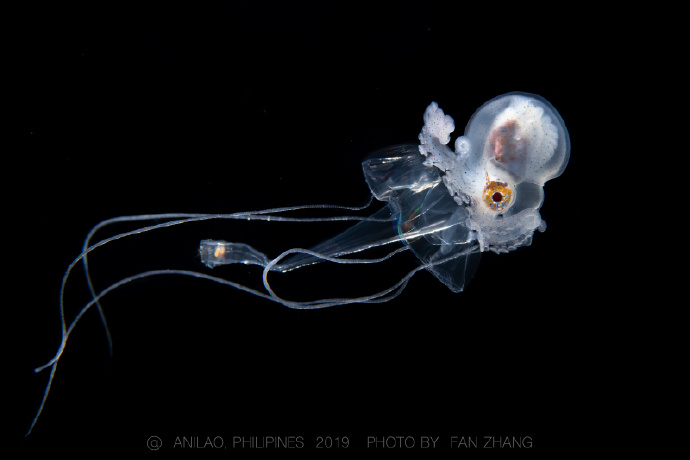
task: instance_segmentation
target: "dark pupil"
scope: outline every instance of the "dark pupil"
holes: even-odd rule
[[[495,192],[492,196],[493,201],[495,202],[499,202],[502,200],[502,196],[500,192]]]

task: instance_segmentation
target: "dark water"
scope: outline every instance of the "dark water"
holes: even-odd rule
[[[14,228],[11,285],[20,295],[10,307],[19,317],[11,323],[12,380],[18,384],[9,435],[27,449],[148,452],[147,441],[157,435],[165,452],[232,454],[291,448],[345,450],[420,448],[435,437],[435,451],[457,448],[459,455],[488,452],[487,441],[512,455],[564,451],[593,442],[574,416],[591,416],[587,397],[596,369],[583,333],[596,340],[597,327],[583,318],[593,313],[582,281],[585,245],[580,236],[581,195],[575,194],[582,173],[583,60],[580,45],[566,30],[538,28],[532,12],[446,11],[433,5],[372,7],[355,3],[293,6],[245,4],[220,7],[135,7],[115,5],[30,10],[21,38],[17,113],[22,143],[5,171],[13,190],[9,204]],[[64,269],[79,253],[84,235],[99,221],[118,215],[170,212],[229,212],[314,203],[361,205],[370,197],[359,166],[368,153],[392,144],[416,141],[425,107],[433,100],[456,119],[457,135],[481,103],[510,90],[541,94],[559,110],[572,136],[571,163],[563,176],[547,184],[542,214],[549,230],[535,236],[532,246],[507,255],[486,254],[465,293],[453,294],[428,273],[418,273],[401,296],[387,304],[337,307],[320,311],[296,311],[200,280],[161,278],[138,282],[113,293],[103,301],[115,343],[112,360],[95,310],[88,313],[71,338],[42,416],[30,438],[20,441],[36,410],[48,375],[30,371],[49,360],[59,345],[58,292]],[[90,258],[97,289],[149,268],[204,270],[195,252],[203,237],[251,243],[272,254],[290,246],[308,247],[341,231],[346,225],[212,222],[158,231],[103,247]],[[370,269],[316,268],[302,274],[272,275],[277,293],[305,301],[338,292],[365,294],[390,285],[417,263],[408,253],[389,267]],[[89,300],[81,271],[77,269],[64,298],[69,319]],[[241,266],[213,273],[260,287],[260,268]],[[103,231],[102,237],[133,228],[125,225]]]

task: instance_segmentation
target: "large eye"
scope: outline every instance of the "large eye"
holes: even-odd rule
[[[503,211],[509,207],[512,200],[513,192],[509,187],[507,183],[499,181],[488,181],[483,191],[483,199],[485,203],[491,210],[499,212]]]

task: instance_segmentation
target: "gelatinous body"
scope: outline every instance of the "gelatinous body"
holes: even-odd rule
[[[55,358],[37,370],[52,368],[42,403],[34,420],[33,427],[45,403],[56,368],[68,338],[81,317],[94,305],[106,324],[99,300],[109,292],[134,280],[159,275],[190,276],[223,284],[293,308],[313,309],[345,304],[385,302],[399,295],[414,274],[422,270],[429,271],[454,292],[462,291],[473,274],[483,251],[506,252],[532,243],[533,232],[547,228],[538,212],[544,200],[543,183],[563,173],[568,161],[570,146],[568,134],[562,119],[553,107],[539,96],[521,93],[510,93],[493,99],[478,109],[454,144],[454,151],[448,145],[455,127],[454,120],[432,102],[426,110],[418,144],[397,145],[380,150],[362,162],[364,176],[373,196],[386,205],[369,217],[352,215],[314,218],[297,218],[285,216],[287,212],[314,208],[358,211],[365,208],[325,205],[312,205],[225,214],[171,214],[117,217],[100,223],[87,236],[82,252],[68,268],[63,279],[60,304],[62,340]],[[307,250],[294,248],[272,258],[245,243],[206,239],[200,242],[199,251],[202,263],[210,269],[227,264],[253,264],[263,267],[263,292],[212,275],[207,272],[170,269],[154,270],[125,278],[97,293],[92,285],[87,263],[87,254],[103,245],[128,236],[194,221],[212,219],[261,220],[275,222],[358,221],[346,231]],[[380,263],[410,250],[421,263],[397,283],[366,296],[351,298],[335,298],[298,302],[282,298],[273,291],[268,280],[269,273],[295,270],[307,265],[323,262],[350,264]],[[67,326],[62,302],[65,284],[73,267],[82,260],[93,298]],[[126,232],[90,245],[94,233],[109,224],[117,222],[138,222],[147,220],[168,221]],[[366,250],[381,246],[391,248],[387,256],[366,259]]]
[[[530,243],[535,230],[545,230],[545,225],[538,212],[544,199],[543,184],[562,173],[568,163],[570,146],[568,133],[560,116],[548,102],[537,96],[520,93],[509,93],[487,102],[472,116],[463,135],[455,141],[455,153],[446,145],[454,128],[453,122],[434,102],[425,112],[425,125],[420,136],[420,151],[426,158],[425,165],[436,167],[443,172],[443,180],[450,194],[460,206],[466,206],[468,215],[466,226],[473,231],[482,251],[506,252]]]

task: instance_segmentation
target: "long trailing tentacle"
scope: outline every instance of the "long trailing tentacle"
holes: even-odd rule
[[[279,303],[289,308],[306,309],[314,309],[356,303],[378,303],[390,300],[398,296],[406,286],[409,280],[415,273],[433,264],[428,264],[417,267],[411,271],[398,282],[390,287],[371,295],[354,298],[337,298],[303,302],[294,302],[278,297],[271,288],[267,279],[267,274],[271,267],[284,257],[291,253],[302,252],[336,263],[375,263],[383,261],[407,249],[407,246],[395,250],[380,259],[346,259],[336,258],[301,249],[295,249],[286,251],[272,261],[265,267],[263,275],[264,281],[268,294],[228,280],[203,273],[185,270],[153,270],[140,273],[123,279],[106,288],[98,294],[82,308],[72,321],[69,326],[64,329],[60,345],[56,354],[48,363],[35,369],[35,372],[41,372],[50,366],[51,372],[39,408],[26,435],[30,434],[43,410],[53,382],[58,363],[64,352],[69,337],[84,314],[110,292],[122,286],[135,280],[161,275],[177,275],[188,276],[207,280],[232,287],[264,299]],[[442,264],[446,260],[438,262]]]
[[[476,250],[476,246],[465,251],[441,260],[421,265],[412,270],[392,286],[371,295],[353,298],[333,298],[302,302],[297,302],[284,299],[275,294],[269,283],[267,277],[270,270],[281,260],[288,255],[296,253],[304,253],[331,262],[343,264],[357,264],[378,263],[386,260],[409,248],[405,246],[395,250],[380,258],[372,259],[350,259],[330,256],[304,249],[291,249],[284,252],[266,264],[262,275],[265,288],[268,294],[228,280],[203,273],[185,270],[152,270],[125,278],[111,285],[92,298],[77,314],[68,327],[64,321],[64,311],[61,307],[61,318],[63,322],[63,332],[61,342],[56,354],[48,363],[35,369],[35,373],[50,367],[51,371],[39,408],[26,435],[30,434],[43,410],[53,382],[58,363],[63,354],[69,337],[84,314],[94,305],[99,305],[99,301],[110,292],[122,286],[135,280],[161,275],[177,275],[188,276],[207,280],[232,287],[264,299],[279,303],[289,308],[302,309],[313,309],[357,303],[379,303],[388,301],[398,296],[404,289],[409,281],[417,272],[468,254]],[[89,247],[71,264],[65,275],[64,282],[70,271],[79,260],[92,250],[109,242],[132,234],[195,220],[200,220],[213,217],[205,216],[198,218],[192,218],[169,222],[152,226],[118,235],[101,241]]]
[[[312,205],[269,209],[261,211],[242,212],[229,214],[190,214],[174,213],[150,215],[124,216],[106,220],[96,225],[87,235],[82,252],[68,267],[63,277],[59,301],[62,336],[59,347],[55,355],[48,363],[35,369],[35,373],[51,367],[51,372],[39,408],[26,435],[30,434],[43,410],[53,382],[58,363],[64,352],[68,338],[84,314],[95,304],[111,343],[110,337],[100,301],[108,293],[134,280],[161,275],[180,275],[204,279],[234,288],[288,307],[298,309],[315,309],[355,303],[379,303],[388,301],[400,295],[409,281],[417,272],[476,251],[476,247],[470,247],[465,251],[441,260],[420,265],[411,271],[391,287],[370,295],[352,298],[333,298],[299,302],[289,300],[279,297],[271,287],[268,281],[268,273],[277,268],[276,264],[289,255],[299,253],[309,255],[325,261],[342,264],[366,264],[382,262],[401,252],[408,250],[408,245],[394,250],[383,257],[374,259],[358,258],[344,258],[342,253],[334,256],[305,249],[289,249],[264,265],[263,280],[266,293],[222,278],[195,271],[171,269],[151,270],[125,278],[113,284],[97,294],[93,286],[88,268],[87,255],[98,247],[123,238],[157,229],[170,227],[187,223],[215,219],[249,219],[270,221],[297,222],[367,221],[380,222],[390,222],[392,218],[365,217],[359,216],[342,216],[307,218],[276,216],[275,214],[295,210],[320,208],[329,209],[363,210],[372,204],[372,199],[365,206],[349,207],[334,205]],[[79,261],[83,261],[87,279],[92,298],[78,313],[67,328],[64,307],[64,292],[66,283],[73,268]],[[175,219],[111,236],[91,245],[89,243],[97,231],[110,224],[122,222],[130,222],[162,219]]]
[[[96,299],[96,292],[91,277],[88,264],[88,254],[91,250],[89,244],[96,233],[103,228],[112,224],[130,222],[170,219],[175,219],[175,221],[148,227],[119,235],[105,242],[143,232],[160,228],[196,221],[214,219],[246,219],[284,221],[294,221],[298,218],[284,218],[276,215],[272,219],[265,216],[286,212],[309,209],[334,209],[356,211],[364,210],[372,204],[375,197],[371,196],[366,204],[359,206],[350,206],[326,204],[307,205],[273,208],[264,210],[223,214],[183,213],[171,213],[123,216],[107,219],[95,225],[89,232],[82,245],[82,252],[79,257],[81,258],[88,286],[92,299]],[[95,303],[106,334],[109,353],[112,357],[113,346],[112,338],[103,309],[99,302]],[[62,285],[60,297],[60,313],[62,328],[64,335],[66,323],[64,319],[63,298],[63,293],[66,281],[72,267],[70,266],[65,274]],[[320,221],[324,218],[305,219],[301,218],[299,222],[312,221]],[[345,220],[357,220],[354,216]],[[325,218],[329,220],[337,220],[332,218]]]
[[[49,363],[36,369],[36,373],[52,365],[51,374],[38,411],[26,435],[30,434],[45,404],[55,372],[58,360],[62,353],[69,333],[83,313],[92,305],[96,305],[98,311],[108,339],[109,351],[112,355],[112,339],[102,307],[99,301],[102,296],[116,287],[138,278],[145,277],[138,275],[123,280],[110,287],[97,295],[90,275],[88,263],[88,254],[97,248],[114,241],[130,236],[158,229],[170,227],[192,222],[216,219],[255,220],[293,222],[375,221],[383,222],[391,219],[380,219],[362,216],[340,216],[305,218],[288,217],[274,215],[281,213],[309,209],[333,209],[357,211],[363,210],[372,205],[373,195],[364,206],[348,206],[324,204],[308,205],[274,208],[263,210],[222,214],[175,213],[123,216],[113,218],[102,221],[92,228],[85,239],[81,253],[69,265],[62,278],[59,300],[59,312],[62,334],[61,344],[56,355]],[[64,306],[64,294],[67,281],[73,269],[81,260],[85,270],[86,278],[92,298],[87,307],[81,311],[68,330]],[[90,245],[91,240],[98,231],[107,226],[115,223],[134,222],[165,219],[175,219],[169,221],[155,224],[115,235]],[[270,300],[274,300],[271,296],[241,286],[231,282],[226,282],[232,286]],[[192,276],[220,281],[222,279],[199,273]],[[165,270],[157,272],[147,272],[149,276],[160,273],[171,273]],[[189,274],[194,272],[185,272]]]

